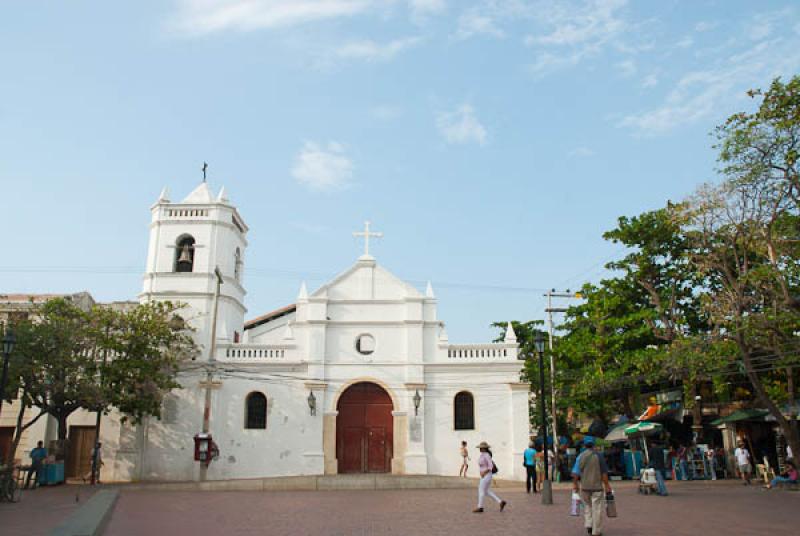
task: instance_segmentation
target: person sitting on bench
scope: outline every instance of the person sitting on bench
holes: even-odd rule
[[[787,470],[783,475],[773,478],[769,485],[765,486],[766,489],[770,489],[777,486],[779,484],[785,483],[792,484],[797,484],[798,480],[798,471],[794,461],[792,460],[787,460],[786,464],[787,466]]]

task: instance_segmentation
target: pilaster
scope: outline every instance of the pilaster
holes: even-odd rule
[[[336,457],[336,430],[338,411],[324,412],[323,419],[323,441],[324,475],[334,475],[338,473],[338,461]]]
[[[425,445],[425,423],[426,383],[406,383],[406,404],[408,408],[408,445],[405,457],[405,474],[427,474],[428,470],[427,455]],[[415,407],[414,398],[419,393],[419,407]]]
[[[521,382],[509,383],[510,392],[509,399],[511,446],[511,461],[514,475],[514,479],[524,479],[526,475],[523,465],[524,450],[526,449],[530,439],[529,434],[529,401],[530,384]]]

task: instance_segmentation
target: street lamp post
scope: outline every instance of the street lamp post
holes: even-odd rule
[[[6,331],[2,340],[3,365],[2,370],[2,376],[0,379],[0,409],[1,411],[5,393],[5,388],[7,381],[8,371],[10,356],[13,351],[16,341],[16,337],[9,327]]]
[[[552,493],[552,487],[549,472],[548,448],[547,444],[548,440],[545,389],[544,374],[544,363],[543,358],[545,342],[542,333],[537,331],[534,342],[535,348],[538,355],[539,365],[540,393],[540,402],[542,426],[544,463],[545,476],[542,488],[542,504],[547,505],[553,504]]]

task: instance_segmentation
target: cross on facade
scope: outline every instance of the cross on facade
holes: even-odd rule
[[[353,232],[354,237],[364,237],[364,257],[369,257],[369,243],[370,237],[380,238],[384,237],[382,232],[370,232],[370,222],[365,220],[365,230],[362,232]]]

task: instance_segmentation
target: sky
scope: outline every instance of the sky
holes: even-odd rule
[[[775,1],[475,0],[141,0],[137,2],[3,0],[0,4],[0,186],[4,234],[0,254],[0,293],[89,291],[101,301],[135,299],[142,287],[151,206],[165,185],[177,201],[199,184],[205,160],[210,187],[225,190],[250,228],[244,268],[248,319],[293,302],[303,279],[312,290],[349,267],[361,253],[361,243],[351,235],[368,219],[385,235],[370,248],[380,264],[422,289],[431,280],[451,342],[484,342],[496,336],[492,321],[543,319],[546,289],[573,289],[608,274],[602,266],[624,250],[601,239],[621,215],[631,216],[684,198],[703,182],[716,180],[712,130],[729,115],[754,106],[744,92],[796,74],[800,65],[800,3]]]

